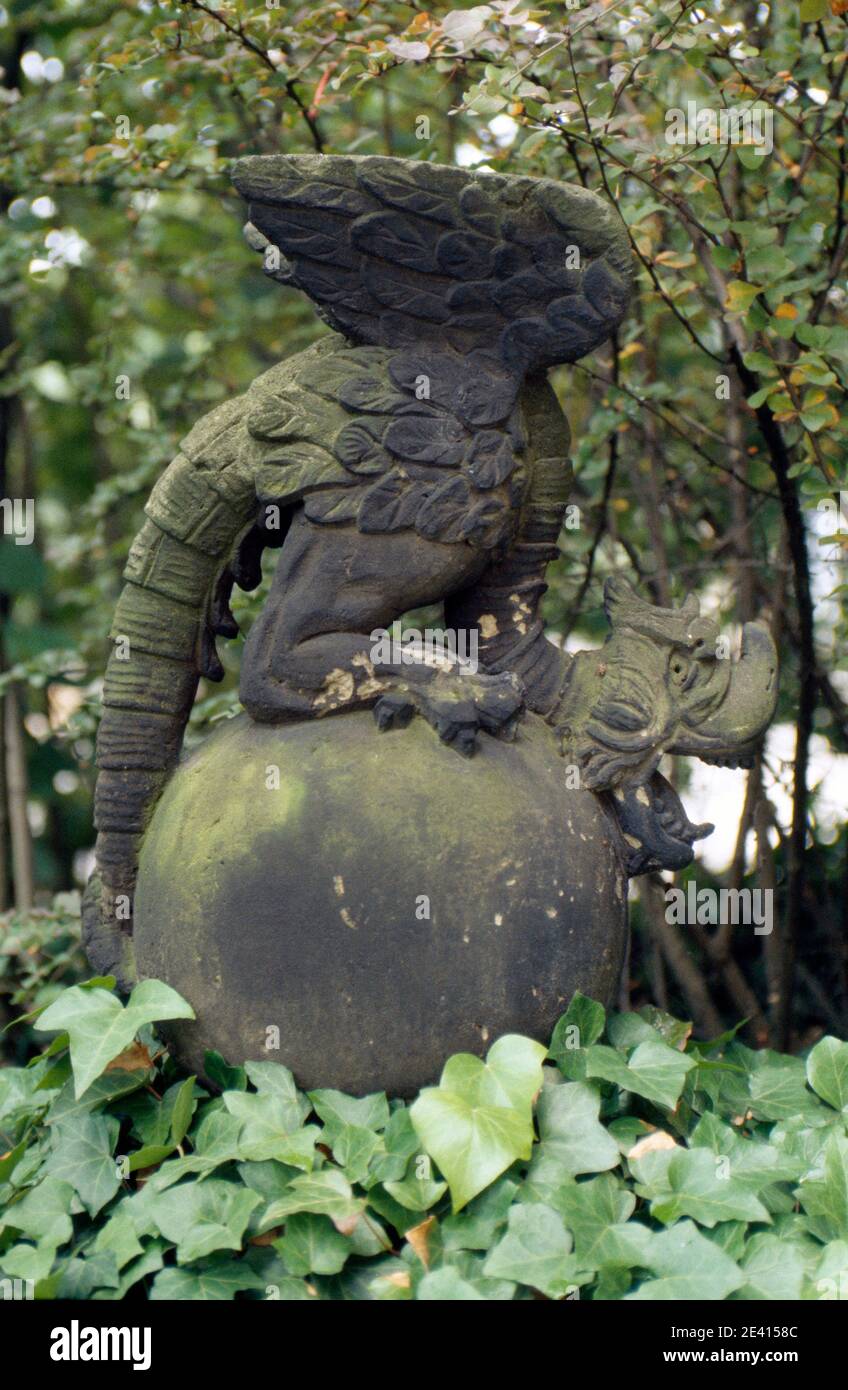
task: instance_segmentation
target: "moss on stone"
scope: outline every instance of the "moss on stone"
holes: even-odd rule
[[[199,1021],[172,1029],[177,1051],[186,1064],[199,1069],[207,1046],[238,1060],[269,1055],[290,1065],[303,1085],[408,1093],[437,1076],[445,1056],[460,1049],[483,1053],[498,1034],[514,1030],[545,1038],[576,987],[597,997],[609,996],[616,986],[626,931],[626,883],[600,802],[588,792],[569,789],[551,730],[533,716],[524,719],[514,744],[483,736],[473,760],[462,759],[417,718],[405,730],[380,734],[366,712],[282,726],[261,726],[240,717],[219,730],[176,772],[157,809],[143,848],[136,901],[135,940],[140,973],[165,978],[193,1003]],[[280,1029],[280,1051],[265,1051],[268,1028]],[[267,779],[272,767],[280,768],[278,790]]]

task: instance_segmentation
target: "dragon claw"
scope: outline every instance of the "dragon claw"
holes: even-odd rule
[[[512,741],[523,709],[523,696],[520,682],[512,675],[491,675],[451,672],[447,678],[435,679],[402,692],[391,692],[382,696],[374,707],[375,721],[381,731],[404,727],[415,713],[421,715],[436,731],[441,741],[468,758],[475,751],[478,732],[482,731]]]

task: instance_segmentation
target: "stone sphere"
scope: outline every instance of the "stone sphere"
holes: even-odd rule
[[[573,787],[551,731],[537,716],[525,716],[512,743],[482,734],[470,760],[443,744],[420,716],[403,729],[380,733],[368,711],[279,726],[262,726],[243,715],[222,725],[176,769],[159,803],[143,843],[135,903],[135,946],[139,977],[161,977],[191,1002],[197,1017],[162,1028],[179,1062],[202,1074],[205,1049],[215,1049],[232,1063],[261,1058],[287,1064],[302,1087],[407,1096],[437,1080],[446,1057],[461,1051],[483,1055],[501,1034],[517,1032],[545,1041],[575,990],[607,1002],[616,990],[626,939],[626,879],[606,813],[596,795]]]

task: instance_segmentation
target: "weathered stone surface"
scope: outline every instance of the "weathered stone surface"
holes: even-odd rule
[[[421,719],[380,738],[366,712],[275,728],[240,718],[218,730],[173,775],[144,841],[136,896],[135,947],[140,975],[161,976],[193,1002],[198,1021],[168,1025],[168,1035],[185,1067],[202,1070],[204,1047],[214,1048],[234,1062],[250,1057],[283,1061],[305,1087],[329,1086],[360,1094],[377,1089],[406,1095],[437,1078],[447,1054],[463,1050],[482,1054],[499,1034],[515,1030],[545,1040],[575,988],[607,1000],[617,984],[626,934],[626,878],[605,813],[592,793],[568,789],[551,730],[533,715],[523,721],[514,743],[487,737],[471,762],[455,755]],[[280,1051],[265,1051],[268,1028],[280,1028]],[[280,767],[280,789],[268,790],[269,768]],[[429,919],[415,917],[423,895],[429,898]]]

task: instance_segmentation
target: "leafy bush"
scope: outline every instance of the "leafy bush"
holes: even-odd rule
[[[355,1099],[327,1089],[301,1094],[286,1068],[271,1060],[232,1066],[207,1053],[208,1086],[181,1076],[152,1034],[155,1021],[192,1015],[187,1003],[160,981],[144,981],[123,1004],[101,978],[64,990],[34,1023],[54,1037],[44,1053],[24,1067],[0,1070],[0,1270],[5,1277],[34,1280],[36,1294],[46,1298],[469,1300],[542,1299],[817,1299],[848,1293],[848,1044],[826,1037],[803,1059],[743,1047],[732,1033],[706,1044],[691,1041],[690,1026],[656,1010],[606,1017],[600,1005],[577,995],[554,1032],[549,1051],[523,1036],[502,1037],[482,1060],[464,1054],[448,1060],[439,1085],[425,1089],[411,1105],[377,1094]]]
[[[78,892],[57,894],[50,909],[32,909],[26,912],[14,911],[0,914],[0,1030],[20,1013],[29,1014],[45,1007],[67,986],[83,979],[90,973],[80,942],[80,904]],[[26,1061],[35,1045],[40,1045],[27,1024],[0,1033],[0,1060]]]

